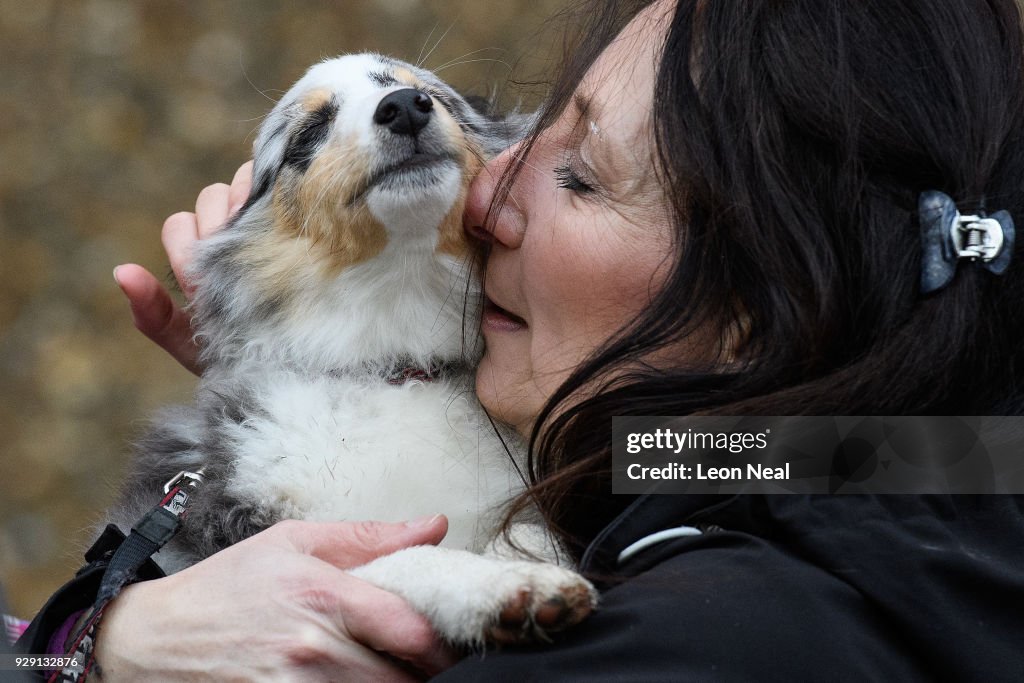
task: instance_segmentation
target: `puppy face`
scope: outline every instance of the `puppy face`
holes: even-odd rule
[[[359,54],[330,59],[313,67],[279,102],[263,124],[255,146],[254,186],[250,202],[269,200],[276,230],[301,241],[335,272],[373,258],[390,243],[400,242],[403,248],[461,257],[467,249],[460,221],[468,184],[486,160],[509,144],[508,124],[485,117],[432,73],[381,55]]]
[[[189,277],[197,286],[192,308],[207,365],[274,359],[314,373],[407,358],[423,365],[475,357],[479,350],[472,302],[477,288],[470,278],[469,249],[461,225],[468,185],[485,161],[518,139],[529,118],[520,115],[499,119],[484,116],[434,74],[374,53],[333,58],[313,67],[283,97],[263,122],[254,147],[255,167],[250,199],[222,230],[201,245]]]

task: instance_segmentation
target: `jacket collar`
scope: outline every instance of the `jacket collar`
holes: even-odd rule
[[[580,562],[582,573],[607,574],[619,573],[617,560],[622,550],[641,538],[658,531],[689,524],[699,524],[705,516],[735,503],[742,496],[734,495],[691,495],[645,494],[635,500],[594,538],[585,551]]]

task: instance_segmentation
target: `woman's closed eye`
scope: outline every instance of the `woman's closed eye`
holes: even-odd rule
[[[553,172],[557,183],[558,187],[572,191],[581,194],[587,194],[595,192],[595,186],[567,164],[555,168]]]

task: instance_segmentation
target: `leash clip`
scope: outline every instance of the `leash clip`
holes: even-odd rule
[[[164,484],[163,491],[165,495],[169,493],[174,486],[186,479],[190,480],[186,485],[192,488],[196,487],[203,483],[204,479],[204,468],[200,468],[197,472],[185,471],[181,471]]]

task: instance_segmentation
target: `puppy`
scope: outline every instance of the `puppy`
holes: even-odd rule
[[[354,575],[400,595],[432,622],[442,636],[457,645],[530,640],[581,620],[595,605],[596,593],[581,576],[553,564],[520,560],[490,546],[500,506],[521,486],[509,454],[473,394],[473,367],[482,347],[477,334],[478,284],[470,281],[471,250],[464,236],[461,217],[469,183],[486,161],[517,138],[524,120],[487,117],[430,72],[384,56],[361,53],[332,59],[312,67],[269,113],[255,141],[253,187],[247,203],[216,236],[202,243],[195,257],[193,313],[205,365],[195,404],[165,411],[139,445],[121,500],[107,519],[126,530],[161,497],[163,484],[180,471],[203,470],[205,480],[179,534],[154,557],[166,571],[174,572],[282,520],[403,520],[443,510],[451,524],[444,546],[406,549],[352,571]],[[515,530],[533,552],[554,560],[552,543],[538,527]],[[510,433],[504,440],[521,449]]]

